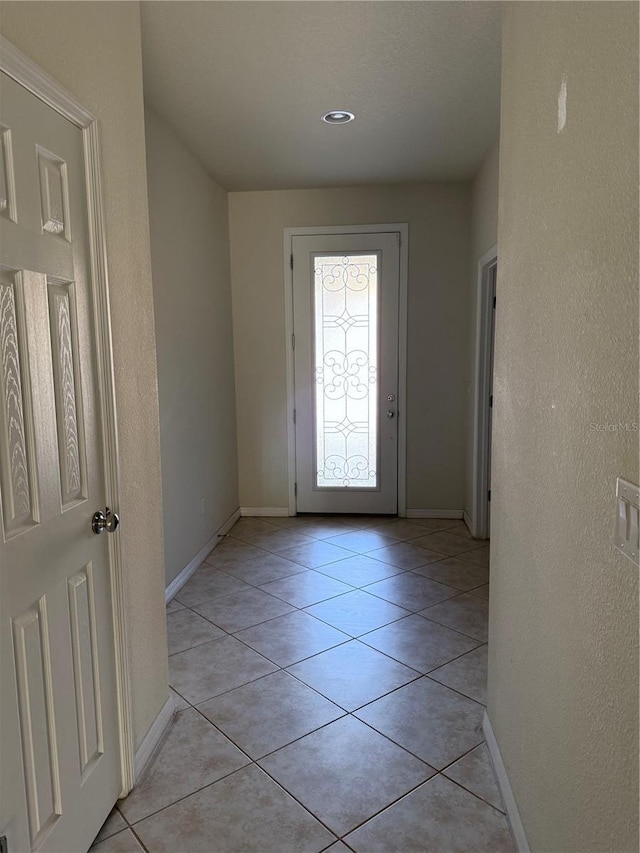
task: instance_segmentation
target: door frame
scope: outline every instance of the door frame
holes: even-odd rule
[[[478,260],[477,278],[476,339],[474,366],[473,435],[473,480],[471,532],[474,538],[485,539],[489,537],[488,522],[488,493],[489,475],[490,409],[489,390],[492,384],[491,365],[494,328],[493,319],[493,296],[489,274],[490,270],[498,260],[498,247],[495,245]]]
[[[82,131],[88,224],[89,249],[97,378],[102,438],[102,461],[105,479],[106,504],[118,512],[120,491],[120,479],[114,370],[113,366],[105,224],[100,159],[98,120],[75,97],[4,37],[0,35],[0,70]],[[122,554],[120,536],[108,536],[108,556],[111,584],[117,694],[117,705],[121,778],[121,796],[125,796],[135,783],[131,690]]]
[[[408,223],[381,224],[342,226],[284,227],[284,273],[286,376],[287,402],[288,486],[288,506],[289,516],[295,516],[297,503],[295,491],[296,475],[296,456],[294,415],[295,401],[294,356],[293,336],[294,332],[293,295],[293,272],[292,268],[293,238],[297,236],[350,235],[384,232],[395,232],[400,234],[399,255],[398,373],[398,444],[397,513],[401,518],[406,516],[406,427],[407,326],[408,264],[408,242],[409,228]]]

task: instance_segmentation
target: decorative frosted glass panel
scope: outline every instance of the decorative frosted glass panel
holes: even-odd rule
[[[378,256],[372,255],[316,256],[314,263],[315,394],[316,472],[315,487],[320,488],[377,488],[378,428],[377,401],[378,345]]]

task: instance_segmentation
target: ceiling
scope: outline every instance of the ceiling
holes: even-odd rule
[[[420,2],[352,0],[276,2],[149,0],[141,4],[145,96],[149,105],[171,125],[214,178],[229,191],[347,186],[472,178],[498,132],[500,72],[501,2]],[[329,126],[321,121],[321,115],[332,108],[354,111],[357,120],[347,125]]]

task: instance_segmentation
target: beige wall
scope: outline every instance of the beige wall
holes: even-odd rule
[[[164,515],[166,585],[187,565],[238,507],[236,430],[229,254],[227,193],[217,185],[164,121],[147,109],[146,126],[149,208],[158,372]],[[202,513],[201,498],[206,502]]]
[[[471,232],[469,308],[469,369],[467,407],[467,431],[465,493],[464,508],[471,519],[473,514],[473,448],[474,414],[473,410],[475,387],[477,307],[478,287],[478,261],[497,244],[499,142],[497,139],[486,156],[472,184],[471,193]]]
[[[239,461],[240,505],[256,507],[286,507],[288,503],[287,468],[287,422],[283,244],[283,229],[288,226],[322,226],[409,222],[409,286],[407,440],[409,509],[462,509],[464,497],[465,383],[467,376],[469,189],[468,183],[400,186],[230,193],[229,198]]]
[[[167,657],[163,600],[164,574],[158,410],[153,312],[149,249],[139,14],[138,3],[2,2],[1,33],[75,95],[99,119],[104,188],[122,484],[120,511],[129,630],[135,740],[138,744],[167,698]]]
[[[490,619],[489,712],[533,851],[551,852],[638,851],[638,568],[612,548],[617,474],[638,483],[638,432],[596,430],[591,424],[639,423],[638,396],[638,13],[637,3],[511,3],[506,10],[504,29],[500,168],[498,301],[494,400],[492,549]],[[558,98],[564,80],[567,93],[566,126],[559,131]]]

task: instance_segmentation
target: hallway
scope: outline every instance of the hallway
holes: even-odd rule
[[[462,521],[327,516],[265,519],[242,518],[167,607],[170,679],[179,711],[168,736],[138,787],[112,812],[93,849],[98,853],[126,853],[139,850],[226,853],[237,851],[410,851],[509,851],[513,849],[480,727],[485,699],[489,545],[471,539]]]

